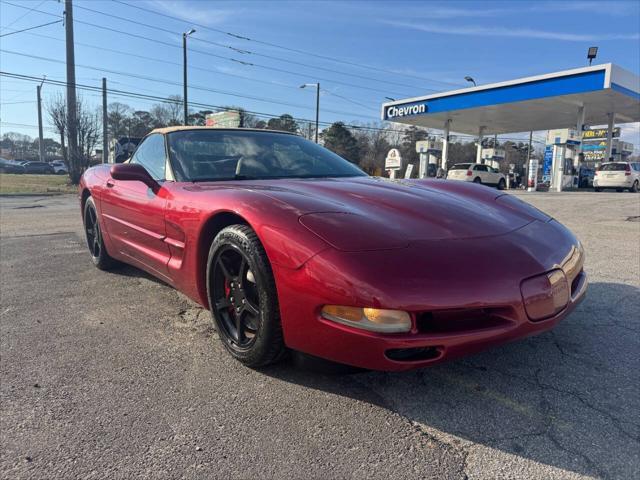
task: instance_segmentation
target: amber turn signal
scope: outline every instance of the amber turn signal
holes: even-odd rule
[[[325,305],[322,309],[322,317],[329,320],[346,325],[370,331],[385,333],[391,333],[408,332],[411,328],[411,317],[407,312],[395,310],[329,305]]]

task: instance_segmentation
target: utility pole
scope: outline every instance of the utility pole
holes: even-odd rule
[[[69,169],[72,182],[74,183],[79,181],[78,177],[80,170],[78,150],[77,125],[76,81],[75,72],[74,38],[73,25],[73,13],[72,0],[65,0],[65,19],[66,41],[66,71],[67,93],[67,119],[68,151]]]
[[[102,79],[102,104],[103,126],[103,142],[102,163],[108,163],[108,124],[107,101],[107,81],[104,76]]]
[[[42,112],[41,97],[41,91],[42,85],[44,82],[44,78],[40,85],[37,85],[37,101],[38,119],[39,141],[39,158],[40,162],[44,162],[45,160],[44,140],[43,135]]]

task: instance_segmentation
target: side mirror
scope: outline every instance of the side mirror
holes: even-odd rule
[[[124,163],[119,164],[115,164],[111,166],[110,171],[111,176],[114,180],[127,181],[139,181],[151,188],[154,193],[157,192],[160,187],[157,181],[152,178],[145,168],[138,164]]]

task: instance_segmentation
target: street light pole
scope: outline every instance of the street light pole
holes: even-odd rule
[[[316,83],[309,83],[301,85],[300,88],[303,89],[306,87],[316,86],[316,104],[315,133],[315,143],[318,143],[319,129],[319,115],[320,93],[320,82]]]
[[[187,77],[187,37],[195,32],[196,30],[192,28],[187,32],[183,32],[183,98],[184,120],[184,126],[188,125],[188,101],[187,94],[188,96]]]
[[[37,106],[38,120],[39,142],[39,161],[44,163],[45,159],[45,153],[43,133],[42,110],[41,91],[44,79],[40,85],[37,85]]]
[[[315,129],[316,127],[315,134],[315,141],[316,145],[318,143],[319,125],[319,112],[320,90],[320,83],[318,82],[316,86],[317,86],[316,105],[316,118],[315,120],[316,124]]]

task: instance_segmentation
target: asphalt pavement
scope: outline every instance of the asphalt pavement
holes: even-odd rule
[[[409,373],[350,373],[320,365],[313,368],[290,361],[256,372],[232,360],[219,343],[208,313],[171,288],[129,266],[106,274],[92,267],[84,242],[76,196],[0,197],[0,478],[404,478],[463,479],[532,478],[559,479],[592,478],[630,479],[640,477],[640,196],[628,193],[572,193],[518,194],[570,227],[585,245],[590,286],[586,300],[553,331],[449,363]]]

